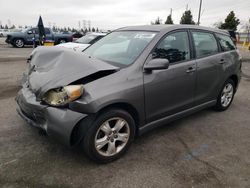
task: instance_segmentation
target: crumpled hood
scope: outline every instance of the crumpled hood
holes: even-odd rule
[[[41,98],[42,95],[49,90],[67,85],[75,81],[100,71],[111,70],[118,70],[119,68],[97,59],[93,58],[87,56],[82,53],[76,53],[71,50],[66,49],[58,47],[38,47],[31,53],[31,59],[28,74],[28,81],[30,89],[35,93],[38,98]]]

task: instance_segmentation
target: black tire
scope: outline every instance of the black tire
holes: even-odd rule
[[[23,48],[24,46],[24,40],[19,38],[15,39],[14,40],[14,46],[18,48]]]
[[[236,89],[235,83],[232,79],[228,79],[224,84],[220,92],[220,93],[217,98],[217,102],[215,106],[215,109],[218,111],[223,111],[227,109],[228,109],[232,102],[234,98],[234,96]],[[222,96],[224,92],[223,93],[224,88],[228,85],[231,85],[233,90],[232,93],[232,97],[230,101],[226,106],[224,105],[223,104],[222,100]]]
[[[95,161],[99,163],[106,163],[111,162],[121,157],[127,150],[131,144],[134,139],[135,135],[135,122],[131,115],[127,112],[123,110],[119,109],[109,109],[98,115],[98,116],[93,123],[86,133],[82,142],[82,146],[83,146],[85,152],[90,159]],[[123,148],[117,153],[111,156],[105,156],[99,153],[95,145],[95,142],[96,138],[100,132],[100,128],[103,124],[105,122],[111,119],[112,122],[112,118],[121,118],[127,122],[126,126],[126,130],[128,126],[129,128],[129,132],[130,132],[127,140],[126,143]],[[115,140],[116,141],[109,140],[106,146],[107,146],[107,151],[109,146],[110,142],[114,142],[115,146],[119,141]],[[117,146],[116,150],[116,152],[118,148]],[[110,127],[112,127],[111,124]]]
[[[58,42],[58,44],[66,43],[68,41],[65,39],[59,39]]]

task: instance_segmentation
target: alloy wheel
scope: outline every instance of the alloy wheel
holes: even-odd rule
[[[221,104],[223,107],[227,107],[231,102],[233,97],[234,89],[233,85],[230,83],[228,83],[228,85],[227,83],[223,89],[221,96]]]
[[[116,117],[108,120],[103,123],[98,130],[95,137],[95,147],[97,151],[100,155],[108,157],[113,156],[117,154],[127,145],[130,135],[130,129],[128,124],[127,121],[122,118],[118,117]]]
[[[16,46],[20,48],[24,46],[24,44],[23,40],[19,39],[18,38],[15,42]]]

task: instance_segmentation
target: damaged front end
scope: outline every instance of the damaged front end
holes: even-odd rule
[[[73,111],[67,107],[67,104],[84,96],[87,91],[85,91],[84,84],[91,82],[109,75],[117,71],[118,68],[102,61],[84,55],[73,52],[69,50],[56,47],[39,47],[32,52],[31,56],[28,60],[28,70],[22,80],[22,89],[20,90],[16,99],[18,106],[17,110],[21,117],[26,120],[29,124],[43,129],[50,135],[61,141],[67,145],[70,145],[71,135],[74,128],[79,122],[89,115]]]

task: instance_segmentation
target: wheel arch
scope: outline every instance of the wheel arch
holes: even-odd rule
[[[19,39],[23,40],[24,44],[25,45],[26,45],[26,41],[25,38],[21,37],[15,37],[11,39],[12,44],[16,45],[15,44],[15,41]]]
[[[128,103],[124,102],[117,102],[105,106],[98,110],[98,112],[94,114],[89,114],[89,116],[79,121],[74,127],[71,133],[70,140],[70,145],[72,146],[78,144],[83,139],[84,135],[87,131],[90,126],[97,116],[107,110],[112,109],[119,109],[123,110],[127,112],[131,115],[135,122],[135,128],[136,130],[135,135],[137,136],[139,132],[139,128],[140,120],[139,114],[136,108],[132,105]]]
[[[229,79],[233,80],[235,84],[235,88],[239,87],[238,86],[238,84],[239,80],[237,75],[234,74],[232,75],[227,79]]]

